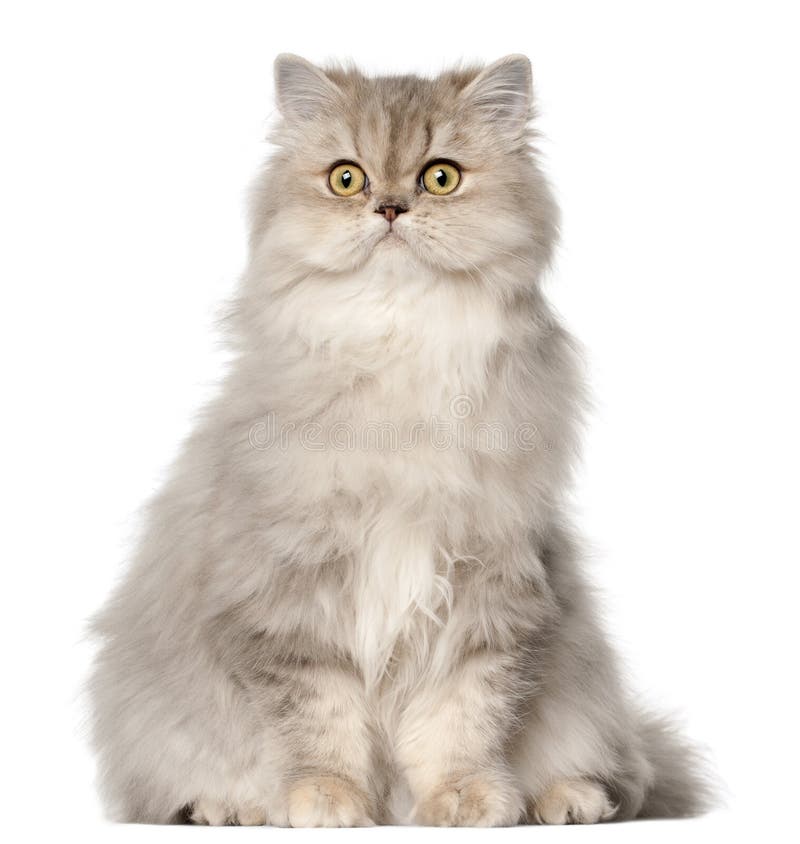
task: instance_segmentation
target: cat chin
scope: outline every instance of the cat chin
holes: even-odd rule
[[[394,267],[407,266],[416,262],[411,248],[408,242],[401,234],[394,232],[389,232],[376,241],[370,253],[370,262],[384,264]]]

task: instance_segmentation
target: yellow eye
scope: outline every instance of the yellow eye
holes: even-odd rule
[[[329,175],[329,184],[331,189],[336,195],[345,197],[354,196],[363,190],[366,184],[366,175],[360,167],[352,163],[344,163],[336,166],[332,169]]]
[[[431,164],[425,169],[422,175],[421,180],[422,185],[428,192],[439,196],[446,195],[454,191],[460,182],[461,174],[458,168],[452,164],[442,161],[438,161]]]

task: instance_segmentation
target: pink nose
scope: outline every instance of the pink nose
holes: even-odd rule
[[[407,207],[397,204],[382,204],[376,209],[376,213],[382,214],[390,224],[396,219],[398,215],[407,211]]]

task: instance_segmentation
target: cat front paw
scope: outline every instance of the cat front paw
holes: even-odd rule
[[[293,827],[365,827],[374,825],[365,795],[351,783],[339,777],[333,776],[316,776],[305,778],[294,783],[289,790],[287,800],[287,825]]]
[[[618,808],[611,803],[604,788],[594,781],[581,779],[570,779],[557,782],[533,802],[532,816],[535,821],[540,824],[556,825],[571,824],[593,824],[612,819]]]
[[[481,774],[473,774],[447,781],[417,805],[414,813],[416,823],[426,826],[492,827],[517,825],[522,813],[522,801],[515,788],[504,778]]]
[[[266,809],[255,804],[232,807],[219,801],[203,798],[198,800],[192,805],[189,817],[192,823],[200,825],[221,826],[229,825],[248,826],[266,825],[267,821]]]

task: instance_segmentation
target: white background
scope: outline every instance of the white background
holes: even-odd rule
[[[414,836],[475,839],[586,836],[585,840],[744,840],[775,823],[781,839],[791,837],[797,811],[797,720],[798,480],[798,313],[800,196],[797,26],[791,3],[449,2],[140,2],[3,3],[0,24],[0,247],[2,374],[2,746],[3,833],[6,840],[55,839],[86,840],[264,836],[369,841],[407,835],[401,830],[323,832],[124,827],[104,823],[92,787],[93,765],[83,745],[78,690],[92,651],[82,640],[85,618],[101,603],[124,561],[137,508],[153,489],[222,367],[214,324],[216,309],[231,289],[245,259],[244,193],[267,148],[262,140],[273,112],[271,66],[275,53],[293,50],[315,60],[351,56],[369,70],[433,72],[453,60],[525,52],[533,60],[545,160],[564,211],[563,244],[548,291],[587,349],[597,401],[575,503],[594,550],[591,570],[603,592],[610,631],[624,653],[636,686],[655,704],[682,712],[690,734],[708,746],[727,789],[728,809],[696,821],[579,828],[413,832]]]

